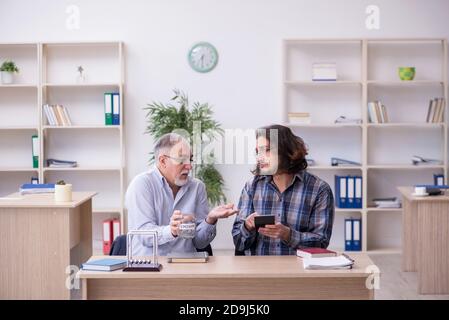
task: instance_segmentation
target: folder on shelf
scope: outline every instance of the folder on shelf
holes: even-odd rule
[[[335,182],[336,198],[337,206],[340,208],[347,208],[347,184],[346,177],[342,176],[335,175]]]
[[[434,176],[434,184],[438,186],[440,186],[444,185],[444,175],[442,174],[436,174],[432,175]]]
[[[355,178],[351,176],[347,176],[346,179],[347,177],[347,208],[354,208],[355,203],[355,197],[354,193],[355,189]]]
[[[38,135],[33,135],[32,138],[32,154],[33,164],[33,168],[38,168],[39,162],[38,156],[39,154],[39,140]]]
[[[120,232],[121,227],[120,220],[118,219],[113,219],[112,223],[113,225],[112,231],[113,229],[112,236],[112,241],[114,241],[119,235],[120,237],[121,231]]]
[[[363,189],[362,182],[362,177],[360,176],[356,176],[355,179],[355,203],[354,208],[362,208],[362,187]]]
[[[108,219],[103,221],[103,254],[108,256],[112,245],[113,237],[112,239],[113,229],[113,221],[112,219]]]
[[[112,125],[112,106],[113,102],[112,93],[104,93],[104,103],[105,121],[105,125]]]
[[[345,219],[345,230],[344,234],[345,242],[345,251],[352,251],[353,244],[353,240],[352,229],[353,231],[352,224],[352,219]]]
[[[351,219],[352,221],[352,246],[351,251],[361,251],[361,219]]]
[[[112,107],[113,111],[112,118],[112,124],[115,125],[120,125],[120,94],[118,93],[113,93],[112,96],[113,100]]]

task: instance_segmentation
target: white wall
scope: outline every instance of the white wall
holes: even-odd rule
[[[418,1],[380,0],[317,0],[313,1],[275,0],[127,0],[81,0],[65,1],[43,0],[0,0],[0,42],[88,41],[123,40],[126,46],[126,144],[128,181],[136,174],[146,169],[148,151],[152,150],[152,139],[144,133],[145,123],[143,107],[152,100],[167,101],[171,96],[171,90],[176,87],[188,92],[192,99],[209,102],[215,106],[215,118],[222,123],[224,128],[251,128],[279,121],[281,116],[281,39],[292,37],[304,38],[365,37],[449,37],[449,1],[441,0]],[[199,74],[190,69],[186,59],[187,51],[192,44],[202,40],[209,41],[217,47],[220,56],[217,68],[209,74]],[[243,182],[249,177],[248,166],[241,165],[225,166],[219,167],[226,178],[228,199],[237,202]],[[381,12],[380,30],[368,31],[365,26],[365,7],[370,4],[379,5]],[[221,221],[214,248],[233,248],[230,232],[231,221]],[[68,30],[65,26],[67,15],[65,11],[69,4],[79,5],[81,17],[79,30]]]

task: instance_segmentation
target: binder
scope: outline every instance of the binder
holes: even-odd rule
[[[38,178],[36,177],[32,177],[31,180],[31,184],[38,184],[39,182]]]
[[[345,251],[352,251],[353,244],[353,240],[352,231],[353,230],[352,225],[352,219],[345,219],[345,230],[344,234],[345,240]]]
[[[121,234],[120,229],[121,225],[120,224],[120,220],[116,219],[114,219],[112,223],[113,223],[112,242],[113,241]]]
[[[444,185],[444,175],[442,174],[435,174],[433,175],[434,177],[434,185],[440,186]]]
[[[112,124],[115,125],[120,125],[120,94],[118,93],[113,93],[112,96],[113,100],[112,107],[113,112],[112,117]]]
[[[355,203],[354,208],[362,208],[362,177],[360,176],[356,176],[355,179]]]
[[[335,184],[337,203],[337,207],[342,208],[347,208],[347,188],[346,177],[336,175],[335,178]]]
[[[33,164],[33,168],[38,168],[39,158],[38,160],[39,150],[39,140],[38,135],[32,135],[32,154]]]
[[[352,237],[352,251],[361,251],[361,219],[352,219],[352,232],[353,230]]]
[[[113,226],[111,218],[103,221],[103,254],[108,256],[112,245],[112,240]]]
[[[355,190],[355,181],[354,177],[350,176],[348,176],[346,177],[347,181],[347,208],[354,208],[355,204],[355,194],[354,196]]]
[[[110,93],[104,93],[104,102],[105,120],[105,125],[112,125],[112,102],[113,104],[112,98],[112,94]]]

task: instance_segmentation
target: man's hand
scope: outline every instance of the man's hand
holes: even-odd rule
[[[249,231],[251,231],[255,230],[255,224],[254,217],[260,215],[256,212],[255,212],[251,214],[245,219],[245,225],[244,223],[245,228]]]
[[[180,210],[175,210],[173,214],[170,219],[170,226],[171,232],[174,237],[177,237],[179,233],[179,226],[181,223],[183,218],[182,214]]]
[[[234,208],[234,204],[226,204],[228,205],[224,205],[218,206],[211,210],[206,218],[206,222],[209,224],[214,224],[218,221],[217,220],[222,218],[226,218],[238,212],[238,210]]]
[[[265,236],[276,239],[280,239],[286,241],[287,243],[290,239],[291,233],[291,229],[288,227],[278,222],[279,223],[277,223],[273,225],[265,225],[265,227],[261,227],[258,229],[259,233]]]

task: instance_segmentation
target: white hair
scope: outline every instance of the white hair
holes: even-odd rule
[[[154,146],[154,153],[155,161],[157,162],[161,154],[169,152],[172,147],[181,142],[183,142],[189,145],[189,143],[186,138],[176,133],[167,133],[160,137],[156,142]]]

